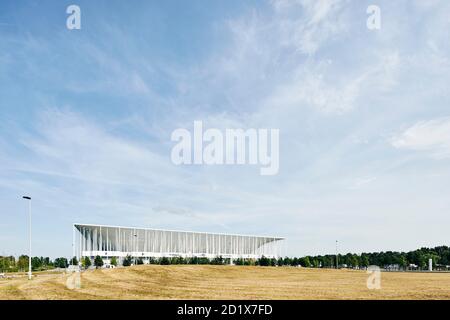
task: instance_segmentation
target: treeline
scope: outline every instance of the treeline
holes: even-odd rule
[[[412,267],[423,269],[427,269],[429,259],[433,260],[433,266],[450,266],[450,248],[446,246],[440,246],[433,248],[422,248],[408,252],[399,252],[391,251],[370,253],[354,254],[350,253],[338,255],[338,263],[339,267],[355,268],[365,268],[371,265],[375,265],[382,268],[390,266],[397,266],[401,269]],[[277,259],[264,257],[257,259],[237,259],[233,260],[233,264],[238,265],[276,266],[296,266],[322,268],[336,268],[336,255],[318,255],[316,256],[292,257],[282,257]],[[219,257],[212,259],[197,257],[188,258],[176,257],[170,258],[164,257],[157,259],[153,258],[149,260],[149,264],[159,264],[163,265],[174,264],[211,264],[215,265],[230,264],[230,259]],[[133,264],[144,264],[144,260],[140,258],[135,259],[130,256],[124,259],[123,263],[124,267]]]
[[[339,254],[337,258],[339,267],[354,268],[365,268],[371,265],[375,265],[384,268],[391,266],[397,266],[401,269],[412,268],[427,269],[429,259],[432,259],[434,268],[438,266],[445,268],[450,265],[450,248],[446,246],[439,246],[434,248],[422,248],[408,252],[396,252],[392,251],[369,253],[356,254],[348,253],[343,255]],[[336,268],[336,255],[318,255],[316,256],[292,257],[282,257],[278,259],[263,257],[259,259],[234,259],[232,264],[239,265],[272,266],[286,266],[324,268]],[[127,255],[122,262],[122,266],[138,265],[146,263],[153,264],[167,265],[174,264],[204,264],[221,265],[230,264],[230,259],[221,257],[221,256],[211,259],[200,257],[192,257],[188,258],[178,257],[173,257],[151,258],[146,262],[141,258],[135,258]],[[69,264],[78,265],[78,261],[75,257],[68,261],[65,257],[57,258],[53,261],[46,257],[32,257],[32,271],[38,271],[47,270],[55,268],[67,268]],[[22,255],[17,260],[14,256],[0,257],[0,272],[7,272],[28,271],[28,255]],[[100,256],[96,256],[93,261],[86,257],[81,259],[81,264],[83,268],[88,268],[92,266],[101,267],[105,264],[103,260]],[[110,265],[118,266],[118,260],[114,257],[110,259]]]
[[[122,262],[122,266],[142,265],[146,263],[151,264],[167,265],[174,264],[178,265],[181,264],[200,264],[219,265],[230,264],[230,259],[227,259],[220,256],[212,259],[197,257],[184,258],[182,257],[171,257],[151,258],[147,261],[140,257],[136,258],[130,256],[126,256]],[[104,262],[100,256],[95,256],[93,263],[89,257],[83,257],[81,260],[81,266],[86,269],[92,266],[97,268],[103,266]],[[118,266],[118,261],[116,257],[112,257],[110,260],[110,264],[114,266]],[[74,258],[75,263],[77,258]]]
[[[365,268],[371,265],[375,265],[383,268],[391,266],[398,266],[399,269],[413,268],[422,269],[427,269],[429,259],[433,260],[433,266],[450,266],[450,248],[446,246],[440,246],[433,248],[423,248],[408,252],[397,252],[391,251],[370,253],[354,254],[350,253],[338,255],[338,263],[339,267],[354,268]],[[291,257],[282,257],[277,259],[264,257],[257,259],[237,259],[233,260],[233,264],[238,265],[276,266],[296,266],[320,268],[336,268],[336,255],[319,255],[317,256]],[[230,264],[230,259],[219,257],[212,259],[197,257],[188,258],[176,257],[169,258],[164,256],[163,258],[151,258],[148,262],[151,264],[159,264],[163,265],[176,264],[210,264],[217,265]],[[140,258],[135,259],[128,255],[123,262],[124,267],[134,264],[144,264],[144,260]]]
[[[23,272],[28,271],[29,263],[29,255],[20,255],[17,259],[13,256],[0,256],[0,272]],[[52,260],[48,257],[32,257],[31,262],[33,272],[34,271],[42,271],[57,268],[64,268],[68,267],[69,263],[68,259],[63,257]]]
[[[440,246],[432,248],[421,248],[413,251],[405,252],[400,252],[392,251],[368,253],[356,254],[348,253],[344,255],[338,253],[338,263],[339,267],[358,268],[364,268],[370,265],[375,265],[382,268],[395,265],[402,269],[413,267],[424,269],[428,268],[428,260],[432,258],[433,266],[446,266],[450,265],[450,248],[447,246]],[[307,256],[299,258],[291,258],[287,257],[278,259],[276,265],[281,266],[285,265],[309,267],[314,267],[331,268],[336,266],[336,255],[320,255],[316,256]]]
[[[392,251],[368,253],[356,254],[348,253],[343,255],[339,253],[337,257],[339,267],[358,268],[364,268],[370,265],[375,265],[382,268],[395,265],[402,269],[413,267],[420,269],[427,269],[429,259],[432,259],[433,267],[440,266],[446,266],[450,265],[450,248],[447,246],[439,246],[432,248],[421,248],[413,251],[405,252],[400,252]],[[320,255],[316,256],[307,256],[299,258],[291,258],[287,257],[278,259],[276,265],[281,266],[285,265],[309,267],[314,267],[331,268],[336,267],[336,255]]]

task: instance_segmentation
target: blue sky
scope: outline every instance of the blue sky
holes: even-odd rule
[[[0,254],[19,254],[27,251],[27,205],[21,198],[24,193],[33,196],[34,255],[70,256],[73,222],[281,236],[287,237],[287,255],[333,253],[335,240],[339,239],[341,251],[407,250],[422,246],[449,245],[450,205],[450,45],[447,37],[450,26],[450,3],[446,1],[344,1],[275,0],[261,1],[1,1],[0,12]],[[207,128],[280,128],[280,169],[277,176],[261,176],[256,166],[175,166],[170,160],[171,132],[178,128],[192,128],[194,120],[201,120]],[[81,7],[81,30],[66,29],[66,7],[72,3]],[[366,7],[373,3],[381,8],[381,30],[368,30]]]

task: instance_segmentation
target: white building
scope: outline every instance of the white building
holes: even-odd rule
[[[220,256],[233,259],[242,258],[259,258],[263,256],[273,258],[281,256],[283,238],[270,236],[257,236],[184,231],[167,230],[112,226],[84,224],[74,224],[73,235],[73,246],[74,254],[79,260],[83,257],[93,258],[98,255],[108,262],[111,257],[117,257],[120,261],[128,255],[141,258],[146,262],[149,258],[170,257],[199,257],[214,258]]]

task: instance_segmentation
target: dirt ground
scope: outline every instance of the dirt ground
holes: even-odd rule
[[[143,265],[124,268],[91,270],[73,274],[50,272],[36,273],[32,280],[27,280],[26,276],[17,274],[12,278],[0,279],[0,299],[163,299],[450,299],[450,273],[421,273],[381,272],[381,290],[368,290],[366,283],[368,275],[363,271],[315,269],[287,267],[221,266],[195,265]]]

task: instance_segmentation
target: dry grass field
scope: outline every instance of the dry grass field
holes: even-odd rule
[[[230,266],[180,265],[160,266],[156,265],[127,267],[125,268],[93,270],[81,273],[81,289],[70,289],[65,285],[71,282],[73,275],[62,273],[37,273],[32,281],[28,281],[24,275],[14,278],[0,279],[0,299],[204,299],[450,299],[450,273],[410,273],[382,272],[381,277],[381,290],[369,290],[366,286],[367,274],[363,271],[293,268]]]

